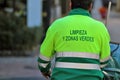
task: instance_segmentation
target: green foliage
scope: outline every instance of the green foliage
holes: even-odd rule
[[[12,15],[6,15],[1,13],[0,16],[0,51],[28,51],[32,50],[35,46],[39,44],[40,39],[42,31],[40,27],[28,28],[30,27],[25,26],[24,20],[21,18],[16,17]],[[40,36],[37,35],[41,34],[40,35]]]

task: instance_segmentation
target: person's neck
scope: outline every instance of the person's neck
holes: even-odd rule
[[[91,16],[88,10],[87,10],[80,8],[76,8],[72,9],[69,13],[69,15],[82,15],[87,16]]]

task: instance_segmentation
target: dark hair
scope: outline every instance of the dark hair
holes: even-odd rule
[[[77,8],[82,8],[88,10],[90,6],[90,4],[94,1],[92,0],[71,0],[72,4],[72,9]]]

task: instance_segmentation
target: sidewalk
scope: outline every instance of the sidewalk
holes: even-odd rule
[[[39,69],[38,71],[37,62],[37,57],[6,57],[8,58],[4,57],[0,57],[0,80],[45,80],[41,75]]]

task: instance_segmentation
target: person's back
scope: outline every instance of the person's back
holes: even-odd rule
[[[55,66],[52,72],[51,79],[52,80],[102,80],[103,76],[102,72],[100,68],[100,64],[102,61],[102,67],[107,63],[110,51],[109,42],[109,35],[107,31],[107,30],[103,24],[91,18],[89,13],[87,10],[80,8],[75,8],[70,11],[69,15],[63,18],[56,20],[50,27],[47,32],[46,38],[41,46],[40,51],[41,55],[39,59],[39,61],[40,61],[45,64],[49,61],[50,57],[56,54],[56,61]],[[39,68],[42,70],[41,67]],[[43,61],[47,60],[46,61],[46,62]],[[44,70],[42,71],[43,73],[44,71]],[[101,58],[101,62],[100,60]]]
[[[93,19],[88,15],[85,15],[86,13],[87,12],[81,9],[74,9],[74,10],[70,12],[70,15],[64,18],[57,20],[54,24],[53,22],[53,26],[51,26],[51,31],[54,31],[53,34],[56,34],[55,39],[55,50],[57,54],[56,63],[53,73],[52,80],[81,80],[79,79],[86,80],[90,79],[95,80],[99,80],[100,77],[103,77],[103,75],[100,70],[99,64],[100,64],[99,58],[101,46],[102,44],[101,45],[102,39],[101,41],[103,34],[105,37],[106,33],[104,33],[104,31],[105,28],[102,23],[98,22]],[[73,12],[77,12],[78,10],[78,14],[77,14]],[[103,39],[103,43],[104,41],[106,39]],[[64,77],[61,76],[64,75]],[[108,37],[107,35],[106,38]],[[54,25],[55,23],[55,27]],[[106,44],[105,42],[104,44]],[[82,12],[79,12],[80,11]],[[66,69],[67,68],[69,69]]]

